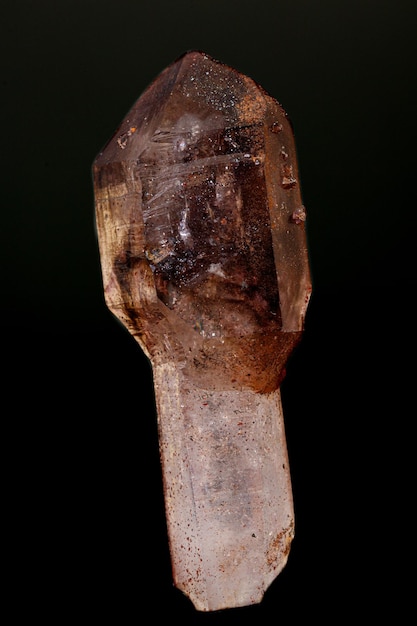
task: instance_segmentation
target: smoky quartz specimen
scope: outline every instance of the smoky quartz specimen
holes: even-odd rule
[[[160,74],[136,102],[93,165],[97,228],[106,304],[125,325],[152,362],[168,527],[174,583],[190,598],[198,610],[214,610],[257,603],[286,562],[294,530],[293,504],[279,388],[287,359],[301,337],[311,289],[305,230],[305,210],[302,203],[292,128],[281,105],[250,78],[196,50],[183,55]]]

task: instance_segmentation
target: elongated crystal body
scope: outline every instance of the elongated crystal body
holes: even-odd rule
[[[283,108],[250,78],[200,52],[188,52],[161,73],[137,101],[103,151],[97,157],[93,166],[97,226],[106,303],[142,346],[153,367],[169,537],[175,584],[187,594],[199,610],[213,610],[259,602],[268,586],[285,564],[294,528],[291,488],[279,389],[288,355],[300,339],[311,289],[305,231],[305,212],[301,199],[293,132]]]

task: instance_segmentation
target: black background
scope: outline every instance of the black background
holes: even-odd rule
[[[411,557],[412,440],[415,343],[416,115],[417,5],[411,0],[364,0],[190,1],[28,0],[2,4],[0,21],[2,198],[1,257],[1,314],[4,404],[4,514],[9,523],[3,541],[13,556],[7,564],[8,592],[17,619],[24,611],[53,624],[69,619],[120,624],[176,618],[185,624],[237,624],[247,618],[260,623],[307,619],[336,625],[348,617],[370,620],[391,611],[399,625],[413,586],[405,564]],[[308,232],[313,288],[303,341],[291,356],[282,390],[296,511],[296,535],[286,568],[269,588],[261,605],[206,614],[196,612],[187,598],[172,586],[162,494],[151,369],[140,349],[104,306],[95,226],[91,163],[136,99],[160,71],[188,49],[199,49],[251,76],[283,105],[294,125]]]

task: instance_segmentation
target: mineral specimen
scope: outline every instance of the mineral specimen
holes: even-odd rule
[[[190,598],[197,610],[208,611],[260,603],[266,589],[286,564],[294,529],[294,515],[280,392],[286,361],[301,337],[311,289],[305,228],[306,213],[301,198],[293,132],[284,109],[252,79],[198,51],[189,51],[165,69],[143,93],[93,164],[97,229],[106,304],[136,339],[152,364],[168,530],[174,584]]]

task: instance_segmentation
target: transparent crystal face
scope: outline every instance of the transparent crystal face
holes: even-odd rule
[[[241,389],[247,387],[266,393],[280,385],[288,355],[299,340],[311,288],[304,224],[306,213],[301,200],[293,132],[282,106],[249,78],[199,52],[188,53],[163,71],[134,105],[94,163],[97,221],[107,305],[134,335],[153,362],[167,360],[180,362],[182,371],[198,385],[218,389]]]
[[[186,321],[196,326],[202,334],[236,334],[239,323],[238,333],[248,333],[272,324],[279,324],[278,288],[274,261],[264,168],[263,125],[215,129],[203,119],[187,114],[186,120],[180,119],[177,128],[156,131],[139,158],[138,166],[142,187],[142,205],[145,239],[145,253],[154,274],[157,293],[162,302]]]

